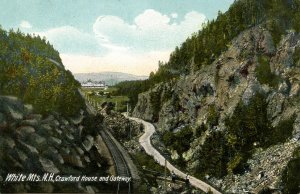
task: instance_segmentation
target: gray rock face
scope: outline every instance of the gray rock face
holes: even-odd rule
[[[120,141],[122,141],[128,139],[128,140],[135,136],[138,136],[143,130],[143,126],[135,122],[132,122],[123,115],[118,113],[112,112],[110,114],[105,116],[103,121],[103,125],[105,129],[110,131],[113,135],[114,137]]]
[[[153,119],[154,110],[153,109],[151,106],[150,101],[150,97],[149,93],[145,93],[143,94],[139,94],[138,100],[138,104],[137,104],[135,109],[133,115],[139,118],[141,118],[148,121],[152,121]]]
[[[211,65],[203,67],[198,71],[174,81],[159,84],[150,90],[139,95],[138,102],[133,112],[133,116],[157,123],[157,129],[162,132],[169,131],[179,131],[182,126],[190,126],[194,131],[202,125],[207,123],[209,114],[210,106],[214,106],[218,111],[218,122],[217,126],[211,126],[190,144],[189,150],[182,154],[190,170],[196,169],[199,164],[197,160],[197,154],[210,135],[212,131],[219,130],[225,137],[227,132],[225,123],[225,119],[231,117],[240,102],[247,105],[254,96],[259,93],[265,96],[267,101],[267,116],[273,127],[276,127],[281,121],[291,118],[294,114],[297,122],[300,120],[299,105],[300,81],[300,69],[293,60],[293,56],[295,49],[300,47],[300,36],[293,32],[283,37],[277,48],[274,45],[272,36],[270,32],[258,26],[245,31],[232,41],[228,50],[223,52]],[[269,174],[272,174],[271,182],[275,184],[281,181],[278,178],[285,166],[285,162],[290,160],[289,156],[281,157],[267,158],[272,162],[268,162],[266,155],[262,155],[260,161],[269,164],[264,167],[270,170]],[[249,189],[249,192],[258,193],[254,188],[259,186],[259,182],[252,180],[248,175],[248,178],[236,177],[236,180],[243,179],[243,183],[237,183],[229,182],[226,177],[226,187],[225,191],[229,193],[244,193],[243,189]],[[258,72],[263,65],[269,65],[271,73],[274,77],[269,79],[260,75]],[[298,124],[294,124],[293,141],[299,141],[300,128]],[[281,149],[271,149],[266,151],[273,154],[281,154]],[[223,180],[217,180],[213,183],[220,186]],[[254,164],[252,169],[257,169],[262,164]],[[153,96],[157,97],[155,103],[157,107],[153,106]],[[292,152],[295,147],[288,147]],[[246,184],[253,184],[247,188]],[[253,177],[254,170],[250,173]],[[272,168],[272,163],[276,164]],[[264,64],[263,59],[266,60]]]

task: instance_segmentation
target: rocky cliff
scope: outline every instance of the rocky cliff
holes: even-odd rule
[[[7,96],[0,96],[0,171],[0,192],[96,192],[103,191],[104,185],[98,182],[95,184],[89,182],[83,183],[78,182],[74,183],[44,182],[5,182],[8,173],[22,173],[27,175],[30,173],[35,173],[41,176],[45,173],[54,173],[60,175],[82,175],[105,176],[108,172],[108,160],[102,156],[103,146],[96,146],[101,144],[100,138],[87,128],[85,118],[83,111],[75,117],[65,118],[56,113],[49,114],[48,116],[44,116],[37,114],[31,105],[24,105],[18,98]]]
[[[195,137],[189,141],[189,149],[181,155],[190,172],[196,175],[210,177],[209,179],[223,190],[230,193],[257,192],[266,185],[275,188],[279,188],[282,173],[296,148],[300,146],[300,112],[299,108],[300,78],[300,38],[299,34],[289,31],[281,40],[279,44],[275,45],[271,33],[261,25],[245,31],[232,40],[226,51],[221,54],[211,65],[202,67],[199,71],[184,77],[157,85],[151,90],[139,95],[139,100],[133,112],[134,116],[157,123],[157,129],[162,135],[169,131],[176,133],[186,127],[191,128]],[[213,146],[220,148],[207,155],[208,145],[215,142],[220,142]],[[215,159],[215,164],[209,167],[201,168],[202,164],[210,163],[210,156]],[[265,172],[263,181],[259,175],[261,171]],[[221,168],[220,173],[216,173],[216,166]],[[243,163],[241,171],[238,166]],[[220,179],[211,178],[215,176]],[[234,176],[236,181],[232,181]],[[267,184],[262,184],[264,180]]]

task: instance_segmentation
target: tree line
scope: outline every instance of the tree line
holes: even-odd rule
[[[230,46],[230,41],[243,31],[257,25],[261,25],[272,33],[272,36],[275,44],[279,43],[281,36],[285,33],[287,29],[292,29],[300,33],[300,0],[236,0],[226,13],[219,12],[217,18],[204,24],[202,29],[188,37],[185,42],[184,42],[171,53],[168,62],[159,61],[158,63],[159,69],[155,72],[151,72],[148,80],[142,81],[124,82],[117,85],[118,88],[124,87],[125,88],[120,90],[120,94],[129,96],[131,102],[134,107],[137,101],[137,95],[141,92],[147,91],[156,84],[162,82],[167,82],[192,73],[199,70],[204,66],[209,65],[223,52]]]

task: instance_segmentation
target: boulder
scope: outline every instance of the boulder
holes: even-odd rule
[[[53,147],[49,147],[43,154],[45,157],[51,159],[51,160],[60,164],[64,164],[64,162],[63,158],[59,152],[58,151],[58,150]]]
[[[35,132],[35,129],[33,127],[29,126],[22,126],[17,129],[18,133],[23,134],[30,134]]]
[[[35,132],[35,129],[29,126],[24,126],[17,128],[16,131],[17,138],[22,140],[24,141],[28,139],[31,135],[32,134]]]
[[[33,146],[34,145],[40,150],[44,149],[47,145],[47,141],[46,138],[45,138],[41,136],[36,133],[34,133],[30,135],[29,140],[29,144],[30,142]]]
[[[14,140],[10,137],[4,136],[0,136],[0,146],[1,144],[0,148],[1,147],[0,149],[6,149],[4,150],[9,149],[13,149],[16,145]]]
[[[62,141],[62,140],[52,136],[48,138],[48,143],[51,145],[57,146],[57,147],[61,145]]]
[[[63,156],[65,163],[67,163],[77,167],[83,168],[84,166],[80,157],[81,156],[75,155],[65,155],[67,156]]]
[[[60,172],[58,169],[51,160],[44,158],[40,157],[39,161],[42,168],[44,172],[54,173],[56,174]]]
[[[60,152],[62,155],[66,155],[70,154],[70,149],[67,147],[62,147],[60,150]]]
[[[45,136],[52,135],[53,135],[53,131],[52,127],[48,124],[44,123],[45,124],[41,124],[38,129],[39,133],[45,135]]]
[[[42,123],[47,123],[48,124],[55,120],[55,117],[53,115],[49,115],[49,116],[45,118],[45,119],[40,122]]]
[[[38,150],[34,147],[23,142],[24,141],[19,140],[17,141],[20,146],[21,149],[31,157],[32,156],[37,155],[39,154]]]
[[[68,133],[65,134],[67,140],[71,142],[74,140],[74,136],[72,134]]]
[[[30,104],[26,104],[24,105],[25,111],[25,112],[27,115],[32,113],[33,111],[33,106]]]
[[[70,124],[69,123],[66,119],[62,118],[61,119],[61,123],[66,126]]]
[[[89,157],[88,156],[84,156],[84,160],[88,163],[92,162],[91,161]]]
[[[37,120],[38,122],[41,121],[42,117],[42,115],[40,114],[31,114],[27,115],[26,119],[31,120]]]
[[[90,135],[86,136],[86,137],[82,144],[86,151],[89,151],[92,147],[94,143],[94,138],[91,136]]]
[[[84,153],[84,152],[80,147],[76,146],[75,147],[76,151],[81,155],[85,154]]]
[[[21,123],[21,125],[27,125],[35,127],[39,124],[38,120],[34,119],[25,119],[27,120],[23,120]]]
[[[24,163],[28,158],[28,156],[22,151],[18,149],[14,149],[13,151],[13,155],[16,159],[17,157],[21,163]]]
[[[24,106],[20,100],[18,98],[10,96],[0,96],[0,110],[2,110],[4,114],[5,114],[10,118],[14,120],[22,120],[24,116],[25,110]]]
[[[0,112],[0,124],[3,124],[1,123],[6,122],[6,119],[4,114]]]
[[[54,120],[51,122],[52,126],[57,127],[61,124],[57,121],[59,120]]]
[[[55,130],[53,131],[55,131],[57,136],[61,136],[63,132],[61,132],[63,131],[57,128],[55,128]]]
[[[83,120],[84,116],[80,114],[81,115],[79,115],[76,117],[74,117],[70,118],[71,123],[75,125],[76,125],[80,124]]]
[[[0,112],[0,130],[3,126],[3,128],[7,125],[6,118],[4,114]]]

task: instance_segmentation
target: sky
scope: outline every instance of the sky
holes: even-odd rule
[[[137,75],[147,75],[158,68],[158,61],[168,61],[170,53],[193,33],[199,31],[204,23],[217,17],[218,11],[225,12],[233,2],[235,0],[0,0],[0,25],[6,30],[19,28],[22,32],[38,35],[45,37],[59,52],[65,67],[74,73],[102,72],[109,71],[129,73]]]

